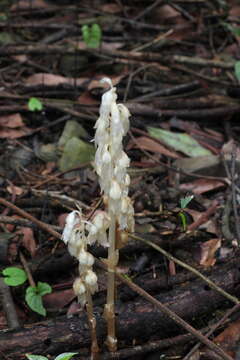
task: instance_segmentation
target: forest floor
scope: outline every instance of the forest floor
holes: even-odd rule
[[[124,148],[131,161],[129,171],[131,182],[129,192],[135,211],[135,232],[129,236],[129,242],[119,252],[116,305],[118,344],[118,353],[110,354],[105,344],[106,326],[102,312],[106,297],[106,272],[99,261],[108,255],[105,248],[93,245],[90,250],[96,259],[94,268],[98,276],[98,291],[93,298],[97,324],[97,333],[102,359],[239,359],[238,348],[240,344],[240,283],[239,258],[240,230],[240,149],[239,142],[240,84],[240,3],[236,0],[176,0],[134,1],[15,0],[2,0],[0,4],[0,223],[0,265],[3,276],[0,280],[0,357],[5,360],[26,359],[25,353],[46,356],[51,359],[64,352],[76,352],[74,359],[89,359],[91,343],[85,309],[78,304],[72,286],[79,267],[69,254],[61,238],[67,214],[80,208],[89,221],[93,213],[103,208],[98,178],[93,168],[95,149],[93,139],[102,96],[109,86],[100,82],[102,78],[110,78],[117,91],[119,103],[123,103],[130,110],[130,129],[124,140]],[[12,267],[25,270],[17,274]]]

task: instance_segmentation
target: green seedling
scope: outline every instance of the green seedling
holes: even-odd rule
[[[77,353],[63,353],[59,355],[54,359],[57,360],[70,360],[73,356],[79,354]],[[48,358],[44,356],[38,355],[34,355],[26,354],[24,355],[28,358],[26,359],[33,360],[48,360]]]
[[[42,301],[42,297],[47,294],[52,292],[52,290],[50,285],[46,283],[38,282],[36,287],[30,286],[26,289],[25,299],[29,307],[34,311],[38,313],[43,316],[46,316],[46,310],[43,305]]]
[[[42,102],[38,99],[34,97],[31,97],[28,102],[28,107],[29,111],[33,111],[31,112],[37,111],[41,111],[43,110],[43,106]]]
[[[180,199],[180,207],[181,209],[178,215],[180,217],[183,231],[186,231],[187,229],[187,220],[186,216],[184,212],[184,210],[191,201],[193,199],[194,195],[190,195]]]
[[[37,287],[30,286],[26,289],[25,300],[31,310],[43,316],[46,316],[46,310],[43,305],[42,301],[42,297],[46,294],[51,293],[52,290],[50,285],[46,283],[38,282]],[[27,275],[25,271],[16,267],[8,267],[3,270],[2,273],[4,276],[4,282],[9,286],[15,286],[22,285],[27,279]]]
[[[27,276],[24,270],[20,269],[16,267],[8,267],[3,270],[2,273],[4,276],[4,282],[9,286],[16,286],[21,285],[27,280]]]
[[[83,38],[84,41],[88,48],[99,48],[100,44],[101,44],[102,34],[101,27],[97,24],[92,24],[92,26],[91,27],[87,25],[83,25],[81,29]]]

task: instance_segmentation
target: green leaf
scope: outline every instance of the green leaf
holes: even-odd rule
[[[39,355],[35,355],[25,354],[26,357],[30,360],[48,360],[48,358],[44,356]]]
[[[234,69],[235,67],[235,74],[239,82],[240,80],[240,61],[237,61],[235,64]]]
[[[52,292],[52,288],[51,287],[48,283],[38,282],[37,287],[38,294],[41,296],[45,296],[44,295]]]
[[[35,287],[29,286],[26,291],[25,298],[26,301],[29,307],[34,311],[43,316],[46,316],[46,310],[43,305],[42,300],[42,296],[52,291],[51,287],[46,283],[44,283],[38,282],[37,286]]]
[[[5,285],[6,284],[10,286],[17,286],[22,284],[27,280],[27,276],[24,270],[21,269],[16,267],[7,267],[9,268],[5,268],[2,272],[3,275],[7,277],[4,278]]]
[[[183,212],[179,212],[178,215],[180,217],[182,224],[183,231],[186,231],[187,227],[186,217],[184,213]]]
[[[82,33],[83,39],[86,45],[90,48],[97,48],[100,46],[102,35],[101,27],[97,24],[92,24],[91,28],[87,25],[83,25],[82,28]]]
[[[28,102],[28,109],[31,111],[41,111],[43,110],[43,106],[42,102],[38,99],[34,97],[31,97]]]
[[[54,359],[57,360],[70,360],[73,356],[79,354],[77,353],[63,353],[59,355]]]
[[[185,154],[191,157],[195,157],[211,155],[210,151],[202,147],[197,141],[187,134],[183,133],[180,133],[172,132],[158,128],[150,127],[148,127],[148,132],[151,136],[160,140],[165,144],[170,147],[174,149],[176,151],[180,151]]]
[[[194,195],[189,195],[191,196],[187,196],[185,197],[180,199],[180,205],[181,209],[183,209],[187,207],[187,206],[191,201],[194,197]]]

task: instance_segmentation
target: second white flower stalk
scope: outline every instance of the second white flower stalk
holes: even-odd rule
[[[110,79],[106,78],[101,80],[106,82],[110,85],[110,89],[102,96],[102,100],[100,108],[100,115],[96,123],[95,145],[97,149],[95,157],[95,168],[99,178],[100,187],[104,197],[104,202],[107,207],[110,221],[108,240],[109,244],[107,266],[108,264],[108,279],[107,300],[104,312],[108,327],[107,344],[110,351],[117,351],[117,340],[115,326],[115,309],[114,305],[115,295],[115,269],[118,262],[118,250],[121,246],[121,242],[126,242],[127,232],[134,232],[134,210],[130,199],[128,196],[128,191],[130,180],[127,170],[129,166],[130,161],[123,149],[122,141],[129,128],[129,118],[130,114],[127,108],[122,104],[116,104],[117,97],[116,89],[112,84]]]

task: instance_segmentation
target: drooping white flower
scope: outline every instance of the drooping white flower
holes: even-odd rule
[[[98,290],[97,279],[97,275],[92,270],[88,270],[85,275],[84,278],[84,280],[86,284],[90,290],[92,294]]]
[[[118,183],[114,180],[112,180],[112,181],[109,193],[110,198],[112,198],[114,200],[119,200],[121,197],[121,189]]]
[[[79,211],[73,211],[66,217],[64,230],[62,235],[62,239],[65,243],[66,244],[70,241],[75,227],[79,222],[81,215]]]

